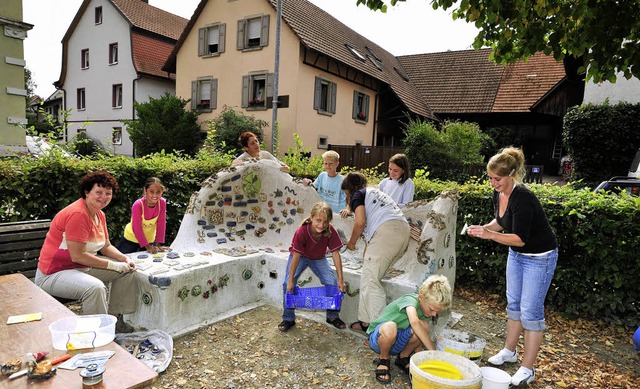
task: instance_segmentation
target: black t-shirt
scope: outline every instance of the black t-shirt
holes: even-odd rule
[[[557,240],[555,234],[551,228],[545,213],[538,199],[526,186],[520,185],[516,185],[511,194],[504,215],[500,218],[499,211],[499,192],[494,191],[493,196],[493,201],[496,220],[506,233],[513,233],[519,236],[525,244],[523,247],[516,247],[510,246],[513,250],[520,253],[531,254],[542,253],[557,248]]]

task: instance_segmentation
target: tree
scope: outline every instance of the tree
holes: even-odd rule
[[[137,113],[138,120],[122,120],[127,126],[127,130],[136,150],[136,154],[141,156],[163,151],[172,152],[178,151],[191,155],[195,154],[200,145],[201,133],[197,120],[199,114],[193,111],[183,109],[190,100],[184,100],[165,92],[165,95],[157,99],[150,97],[149,102],[143,103],[134,102],[134,107]]]
[[[37,87],[37,85],[33,79],[33,77],[32,73],[28,67],[24,67],[24,79],[25,89],[27,92],[27,104],[29,103],[29,99],[33,96]]]
[[[627,80],[633,76],[640,78],[640,8],[637,1],[619,1],[603,2],[556,0],[524,0],[502,1],[466,0],[431,0],[432,8],[446,10],[459,2],[459,7],[452,11],[453,20],[463,19],[481,29],[472,46],[476,49],[487,46],[493,49],[492,59],[499,64],[513,63],[520,59],[524,60],[537,52],[552,54],[556,60],[562,60],[568,68],[580,74],[586,72],[586,80],[615,82],[617,72],[621,72]],[[357,0],[357,4],[363,4],[372,9],[386,12],[387,7],[382,0]],[[392,6],[404,0],[389,0]]]
[[[244,132],[248,131],[252,132],[257,136],[259,140],[262,140],[262,129],[269,125],[266,121],[258,119],[253,116],[248,116],[240,112],[236,112],[232,107],[224,106],[222,111],[219,116],[206,122],[209,128],[205,147],[214,151],[226,153],[232,153],[241,147],[238,141],[239,136]]]

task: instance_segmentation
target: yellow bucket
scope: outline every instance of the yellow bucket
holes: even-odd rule
[[[442,351],[433,350],[418,352],[411,357],[410,364],[410,371],[412,386],[413,389],[449,389],[458,388],[481,389],[482,377],[480,368],[474,363],[468,359],[458,355]],[[419,366],[428,361],[440,361],[454,366],[462,375],[462,379],[454,379],[444,378],[435,374],[431,374],[419,368]]]

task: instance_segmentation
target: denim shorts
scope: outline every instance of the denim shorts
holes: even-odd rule
[[[521,321],[522,326],[525,330],[534,331],[544,331],[546,327],[544,315],[544,302],[554,274],[558,257],[558,248],[541,255],[529,255],[516,252],[510,248],[507,263],[506,274],[507,288],[506,292],[507,302],[507,317],[512,320]]]
[[[412,335],[412,327],[408,327],[405,329],[398,329],[396,340],[392,346],[390,353],[392,355],[399,355],[406,347]],[[383,323],[379,323],[369,337],[370,348],[375,352],[379,354],[380,350],[378,342],[379,335],[379,329]]]

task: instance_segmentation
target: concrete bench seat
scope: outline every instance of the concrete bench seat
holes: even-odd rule
[[[288,256],[288,249],[295,230],[320,198],[314,188],[305,186],[289,175],[278,170],[278,166],[270,161],[250,161],[239,167],[226,168],[206,180],[200,191],[193,194],[175,240],[171,245],[172,254],[164,253],[163,259],[144,252],[128,254],[138,264],[142,287],[140,307],[136,313],[124,316],[126,320],[138,328],[160,329],[177,336],[263,304],[282,306],[282,287]],[[445,274],[454,287],[456,261],[455,252],[457,193],[443,193],[432,201],[418,201],[410,204],[403,210],[413,228],[408,251],[388,269],[383,281],[389,302],[405,293],[414,292],[430,274]],[[343,270],[348,289],[342,304],[341,317],[345,322],[356,321],[361,264],[365,242],[360,238],[355,251],[342,252]],[[335,214],[333,223],[344,241],[351,233],[353,218],[342,219]],[[321,284],[308,269],[298,280],[305,286],[316,286]],[[324,323],[324,311],[317,311],[316,318]],[[298,314],[307,314],[313,312],[299,309]]]

